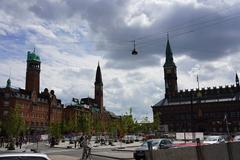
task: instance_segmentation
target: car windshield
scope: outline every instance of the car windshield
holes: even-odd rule
[[[151,142],[152,146],[154,146],[158,145],[159,141],[160,140],[147,140],[149,141],[145,141],[142,145],[142,146],[147,147],[148,147],[148,142]]]
[[[218,141],[219,137],[213,136],[209,136],[208,138],[207,136],[205,140],[208,141]]]

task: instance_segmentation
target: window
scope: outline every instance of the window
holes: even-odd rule
[[[11,97],[10,96],[10,94],[9,93],[5,93],[4,97],[7,98]]]
[[[4,107],[8,107],[9,105],[9,101],[4,101]]]
[[[6,110],[4,110],[3,114],[4,116],[8,114],[8,111]],[[240,123],[239,122],[239,124],[240,124]]]

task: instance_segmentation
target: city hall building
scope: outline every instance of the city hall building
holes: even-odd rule
[[[166,51],[166,60],[164,66],[165,93],[165,97],[157,103],[155,105],[151,106],[153,111],[154,116],[160,116],[160,128],[162,131],[175,132],[193,132],[216,133],[233,133],[240,132],[240,103],[239,98],[240,94],[239,79],[236,73],[235,81],[236,83],[229,86],[227,85],[225,86],[201,88],[194,89],[178,90],[177,77],[177,68],[174,62],[173,55],[170,45],[169,40],[167,40]]]
[[[53,90],[49,91],[46,87],[43,92],[39,93],[40,85],[40,78],[41,64],[40,57],[36,54],[35,50],[32,52],[28,51],[27,56],[26,78],[25,89],[17,88],[12,88],[11,83],[10,77],[7,81],[6,87],[0,89],[0,122],[5,123],[7,119],[11,107],[20,107],[20,114],[23,118],[27,127],[29,134],[39,134],[47,132],[48,128],[51,123],[58,123],[62,122],[62,116],[63,106],[60,99],[59,101],[56,96]]]

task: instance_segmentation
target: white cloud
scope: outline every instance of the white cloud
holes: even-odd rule
[[[131,0],[127,1],[115,0],[111,1],[99,0],[80,1],[76,0],[66,1],[62,0],[40,1],[21,1],[21,4],[3,0],[0,4],[0,78],[1,86],[4,86],[9,75],[9,65],[12,71],[11,75],[14,86],[24,88],[25,82],[26,52],[35,47],[42,60],[41,83],[41,91],[45,88],[54,89],[57,96],[67,103],[74,97],[94,96],[94,90],[93,86],[97,64],[99,60],[102,71],[104,87],[104,103],[107,109],[120,114],[127,112],[129,107],[133,107],[133,112],[137,119],[152,115],[151,106],[164,97],[164,83],[163,66],[165,58],[166,31],[170,31],[170,41],[178,71],[178,81],[179,89],[189,89],[197,87],[196,74],[199,74],[200,86],[204,87],[216,85],[222,85],[234,83],[234,74],[239,71],[239,29],[240,24],[237,17],[231,21],[220,23],[212,28],[206,28],[201,25],[208,21],[218,21],[238,13],[237,1],[223,1],[174,0],[170,1],[166,0]],[[131,56],[133,45],[131,40],[136,39],[136,48],[140,53],[136,56]],[[177,37],[177,34],[197,30]],[[200,31],[199,27],[204,27]]]

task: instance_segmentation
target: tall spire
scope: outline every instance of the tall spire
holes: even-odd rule
[[[164,66],[175,66],[175,64],[173,60],[173,55],[170,44],[169,40],[169,36],[167,33],[167,38],[166,53],[166,60]]]
[[[6,87],[9,88],[11,87],[11,81],[9,76],[9,79],[7,81]]]
[[[102,113],[104,109],[103,106],[103,87],[102,76],[100,66],[98,61],[97,71],[96,72],[95,87],[95,102],[98,106],[100,110],[101,114]]]
[[[164,67],[164,71],[165,87],[165,98],[168,98],[169,100],[176,95],[177,91],[178,91],[177,82],[177,71],[176,66],[173,60],[173,54],[171,49],[169,40],[169,36],[167,34],[166,56],[166,59],[165,63],[163,67]]]
[[[97,71],[96,72],[95,85],[98,84],[99,85],[103,85],[102,78],[102,76],[100,66],[98,61]]]
[[[239,86],[239,80],[237,72],[236,75],[235,79],[236,83],[236,86]]]

